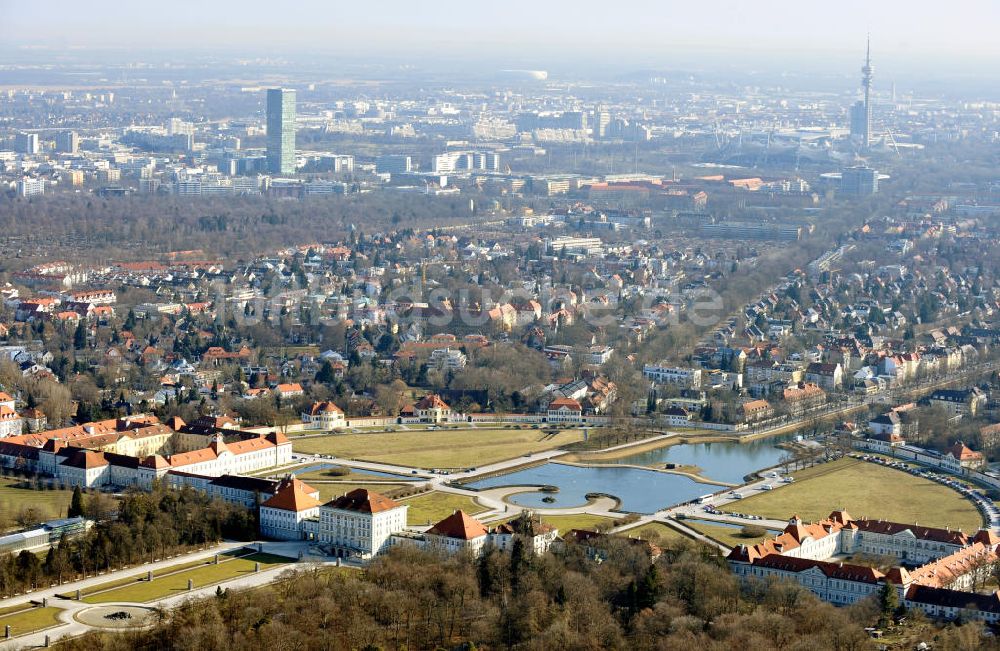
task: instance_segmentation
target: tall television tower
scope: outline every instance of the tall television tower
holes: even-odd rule
[[[874,70],[871,63],[870,52],[870,34],[867,41],[865,65],[862,68],[862,84],[864,92],[864,118],[863,147],[865,150],[869,149],[871,142],[871,120],[872,116],[871,95],[871,90]]]

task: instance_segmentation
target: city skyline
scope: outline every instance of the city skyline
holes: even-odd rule
[[[957,0],[932,20],[903,2],[592,2],[402,4],[263,3],[22,5],[0,0],[0,639],[0,649],[349,649],[771,649],[948,649],[1000,650],[1000,81],[996,2]]]
[[[470,7],[453,3],[416,8],[395,1],[376,15],[353,5],[338,6],[336,12],[317,2],[297,3],[275,16],[264,4],[220,2],[198,7],[198,21],[191,22],[183,10],[149,20],[145,8],[115,5],[106,12],[67,7],[54,13],[32,5],[5,3],[0,8],[0,40],[12,48],[126,48],[134,53],[185,48],[257,52],[262,59],[313,50],[346,55],[361,47],[377,58],[404,55],[446,60],[460,54],[482,60],[557,62],[566,58],[591,61],[611,58],[624,65],[650,64],[658,60],[697,62],[703,57],[725,63],[727,53],[742,52],[756,62],[796,65],[798,60],[841,58],[855,52],[866,31],[879,42],[880,60],[891,66],[946,67],[959,64],[983,66],[1000,52],[991,30],[1000,18],[1000,7],[982,0],[966,0],[951,4],[949,11],[928,22],[909,5],[895,0],[874,5],[852,0],[840,4],[835,12],[781,0],[758,3],[751,10],[741,3],[729,1],[714,4],[712,13],[676,3],[630,2],[611,11],[596,3],[573,4],[554,2],[539,6],[516,0],[503,5]]]

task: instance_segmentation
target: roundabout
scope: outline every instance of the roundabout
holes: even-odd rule
[[[99,629],[117,630],[145,628],[154,625],[157,619],[157,612],[155,608],[128,604],[105,604],[84,609],[72,615],[77,621],[88,626]]]

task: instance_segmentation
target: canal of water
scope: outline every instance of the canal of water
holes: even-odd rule
[[[557,492],[530,491],[513,495],[508,498],[513,504],[535,508],[570,508],[586,505],[588,493],[600,493],[614,496],[620,500],[622,511],[647,514],[721,490],[720,486],[697,482],[686,476],[623,466],[621,464],[663,467],[665,463],[698,466],[704,478],[735,484],[743,483],[744,477],[758,470],[778,464],[786,451],[776,445],[786,439],[778,438],[747,443],[725,442],[683,444],[630,455],[605,464],[586,467],[556,463],[549,463],[471,483],[469,488],[480,489],[510,486],[556,486]]]

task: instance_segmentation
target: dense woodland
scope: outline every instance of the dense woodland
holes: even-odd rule
[[[685,542],[672,543],[654,565],[644,547],[620,539],[608,542],[601,552],[605,562],[596,563],[583,547],[570,543],[564,552],[532,558],[518,542],[510,554],[492,551],[479,560],[458,556],[444,557],[400,547],[362,571],[317,568],[257,590],[241,591],[219,590],[215,598],[191,603],[163,615],[162,620],[150,630],[111,636],[92,634],[63,644],[64,649],[142,650],[163,649],[211,651],[391,649],[694,649],[705,651],[740,649],[855,650],[876,648],[863,629],[885,619],[876,598],[845,609],[823,603],[797,585],[775,584],[742,589],[721,558]],[[912,615],[907,625],[938,651],[1000,648],[983,637],[978,623],[936,629]]]
[[[5,251],[0,271],[16,271],[38,262],[34,256],[49,260],[60,254],[78,263],[93,261],[147,259],[168,251],[203,250],[207,259],[247,259],[280,247],[315,241],[333,241],[346,238],[352,225],[369,231],[399,227],[428,228],[465,223],[474,216],[467,199],[439,198],[407,193],[380,193],[376,195],[353,195],[301,200],[254,197],[198,198],[160,197],[104,198],[93,196],[60,195],[27,199],[0,198],[0,245]]]
[[[0,597],[8,597],[32,589],[66,582],[101,571],[116,570],[126,566],[150,561],[227,538],[250,540],[256,536],[257,525],[254,512],[211,498],[193,489],[171,490],[158,486],[151,492],[129,489],[119,501],[100,493],[85,495],[75,489],[68,516],[83,515],[97,522],[86,534],[69,539],[63,538],[42,557],[28,551],[0,556]]]

